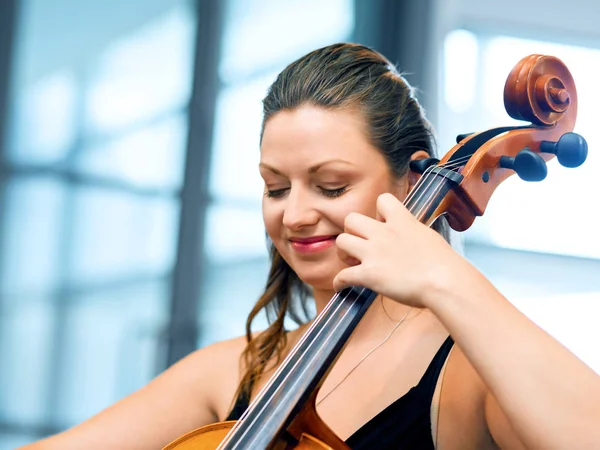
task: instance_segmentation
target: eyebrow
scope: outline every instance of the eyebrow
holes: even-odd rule
[[[328,165],[332,163],[342,163],[348,165],[354,166],[354,164],[348,161],[340,159],[334,159],[321,162],[309,168],[308,171],[311,174],[316,172],[324,166]],[[280,171],[273,167],[265,163],[260,162],[259,167],[263,167],[273,172],[278,175],[284,175]]]

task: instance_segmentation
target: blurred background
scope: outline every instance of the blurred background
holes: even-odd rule
[[[501,185],[482,219],[457,239],[457,247],[518,307],[600,373],[599,329],[596,324],[600,313],[600,245],[594,211],[599,192],[593,170],[600,164],[595,108],[600,100],[596,82],[600,68],[600,4],[594,0],[549,1],[413,0],[1,0],[0,5],[0,449],[9,449],[75,425],[142,386],[166,367],[198,347],[242,334],[246,317],[264,285],[268,263],[260,206],[262,186],[258,171],[261,100],[276,74],[294,59],[315,48],[341,41],[360,42],[385,53],[419,90],[419,96],[437,130],[441,155],[451,148],[457,134],[517,123],[505,114],[502,93],[507,74],[522,57],[534,52],[561,57],[574,75],[580,97],[577,131],[589,141],[589,160],[579,169],[564,169],[553,160],[544,183],[526,183],[515,177]]]

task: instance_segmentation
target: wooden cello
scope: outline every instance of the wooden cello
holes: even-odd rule
[[[555,156],[564,167],[578,167],[587,158],[587,145],[584,139],[573,132],[577,114],[577,95],[573,78],[564,64],[553,56],[531,55],[522,59],[509,74],[504,91],[505,108],[512,118],[529,122],[525,125],[495,128],[481,132],[458,136],[456,145],[439,161],[433,158],[411,162],[411,168],[422,175],[404,204],[418,220],[430,227],[439,216],[444,215],[454,230],[463,231],[470,227],[476,216],[481,216],[497,186],[514,173],[527,181],[541,181],[547,174],[546,162]],[[315,402],[320,386],[355,328],[378,294],[366,288],[350,287],[337,293],[315,320],[241,418],[237,421],[223,422],[199,428],[168,444],[163,450],[220,449],[224,450],[289,449],[348,449],[347,445],[321,420],[316,411]]]

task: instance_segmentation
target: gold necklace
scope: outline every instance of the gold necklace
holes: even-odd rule
[[[383,296],[380,296],[381,300],[381,306],[386,316],[393,322],[395,321],[389,314],[385,308],[384,302],[383,300]],[[409,310],[410,312],[410,309]]]
[[[396,324],[389,334],[377,345],[361,358],[361,360],[346,374],[342,380],[337,383],[327,394],[316,403],[316,407],[320,404],[340,386],[361,364],[374,352],[388,341],[401,324],[405,321],[412,309],[411,306],[406,313]],[[391,317],[385,312],[387,316],[391,319]],[[382,307],[383,305],[383,297],[382,299]]]

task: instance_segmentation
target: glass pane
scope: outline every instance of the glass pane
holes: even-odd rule
[[[25,2],[16,49],[13,102],[10,122],[8,154],[11,160],[21,162],[50,163],[61,162],[92,135],[112,133],[120,129],[185,107],[190,97],[195,23],[194,12],[188,0],[175,0],[169,3],[132,1],[125,4],[111,0],[96,5],[67,0],[48,8],[44,2]]]
[[[168,284],[161,281],[157,281],[77,295],[68,306],[66,316],[62,318],[65,329],[64,340],[60,346],[62,354],[58,389],[60,400],[53,415],[56,425],[75,424],[82,421],[149,382],[156,375],[157,355],[167,312]]]
[[[32,298],[22,296],[10,298],[11,308],[5,308],[0,318],[0,366],[11,368],[0,372],[0,416],[10,418],[11,423],[39,424],[50,417],[54,426],[68,426],[82,421],[149,382],[157,373],[159,349],[167,315],[168,283],[159,280],[81,294],[59,300],[67,303],[59,307],[54,297]],[[58,380],[57,386],[48,384],[53,380]],[[48,402],[52,397],[56,404]]]
[[[270,265],[267,258],[263,257],[241,262],[231,262],[227,264],[211,264],[204,273],[201,296],[204,300],[201,304],[202,308],[199,315],[199,348],[221,340],[233,338],[244,334],[246,320],[249,313],[264,289]],[[264,329],[267,325],[265,314],[257,316],[252,329],[257,330]]]
[[[15,49],[14,86],[9,113],[9,161],[19,163],[0,184],[0,356],[0,448],[14,448],[30,439],[24,433],[76,424],[147,383],[163,362],[164,339],[179,212],[179,198],[158,191],[177,189],[181,183],[187,126],[186,111],[191,91],[195,25],[195,2],[187,0],[82,2],[75,0],[54,2],[24,1]],[[139,195],[122,188],[99,187],[89,179],[98,176],[117,179],[137,187],[154,189],[158,195]],[[21,165],[48,165],[37,172]],[[76,178],[64,173],[63,169],[77,171]]]
[[[6,201],[2,218],[0,264],[0,293],[25,293],[46,292],[56,287],[61,268],[58,263],[65,250],[62,235],[65,224],[63,213],[67,196],[66,186],[60,181],[49,177],[27,178],[20,177],[11,179],[6,185]]]
[[[67,213],[67,220],[71,221],[70,243],[71,249],[68,274],[69,282],[78,285],[82,283],[98,282],[114,279],[119,280],[151,274],[162,274],[171,270],[174,260],[178,208],[174,200],[148,198],[91,188],[81,188],[74,191],[72,211]]]
[[[475,99],[477,83],[478,56],[478,41],[476,36],[472,33],[465,30],[455,30],[447,35],[444,45],[444,55],[447,62],[444,74],[444,91],[446,104],[453,113],[460,113],[466,111],[472,106]],[[457,59],[461,61],[461,64],[456,64]]]
[[[48,297],[28,297],[23,294],[4,298],[5,305],[0,316],[0,367],[10,370],[0,370],[0,416],[10,418],[10,423],[35,424],[46,418],[46,402],[48,394],[48,375],[51,370],[53,319],[51,304]]]
[[[207,213],[207,222],[205,236],[205,252],[210,261],[214,263],[231,262],[237,262],[243,260],[267,257],[267,250],[265,228],[260,208],[252,208],[248,209],[226,204],[216,204],[209,207]]]
[[[78,171],[87,174],[117,179],[144,188],[178,189],[182,182],[183,170],[187,133],[187,116],[181,113],[168,118],[141,128],[111,140],[87,148],[77,155],[75,162]]]
[[[242,200],[259,207],[264,187],[264,183],[259,173],[258,166],[260,159],[260,150],[259,146],[262,117],[262,100],[276,75],[274,73],[259,78],[251,83],[242,85],[235,85],[222,91],[218,100],[215,129],[214,134],[215,138],[210,173],[210,190],[213,197],[221,201],[234,200]]]
[[[2,432],[4,433],[0,433],[0,449],[7,450],[15,449],[25,445],[33,441],[33,437],[25,434],[15,433],[6,433]]]
[[[353,29],[354,19],[353,1],[349,0],[294,0],[282,2],[277,0],[230,0],[223,46],[223,58],[220,69],[222,77],[227,84],[261,71],[277,69],[281,69],[295,58],[313,49],[347,39]]]
[[[59,162],[66,157],[71,149],[76,137],[76,105],[78,90],[77,81],[73,73],[67,70],[64,70],[45,76],[21,89],[17,89],[15,94],[14,127],[11,132],[11,138],[9,142],[7,151],[8,159],[15,162],[28,162],[45,164]]]
[[[90,71],[92,78],[86,93],[86,123],[92,133],[107,133],[154,117],[166,111],[171,111],[184,107],[190,97],[193,59],[193,38],[194,24],[189,10],[184,7],[176,7],[172,11],[126,37],[115,41],[100,57],[98,61]]]

